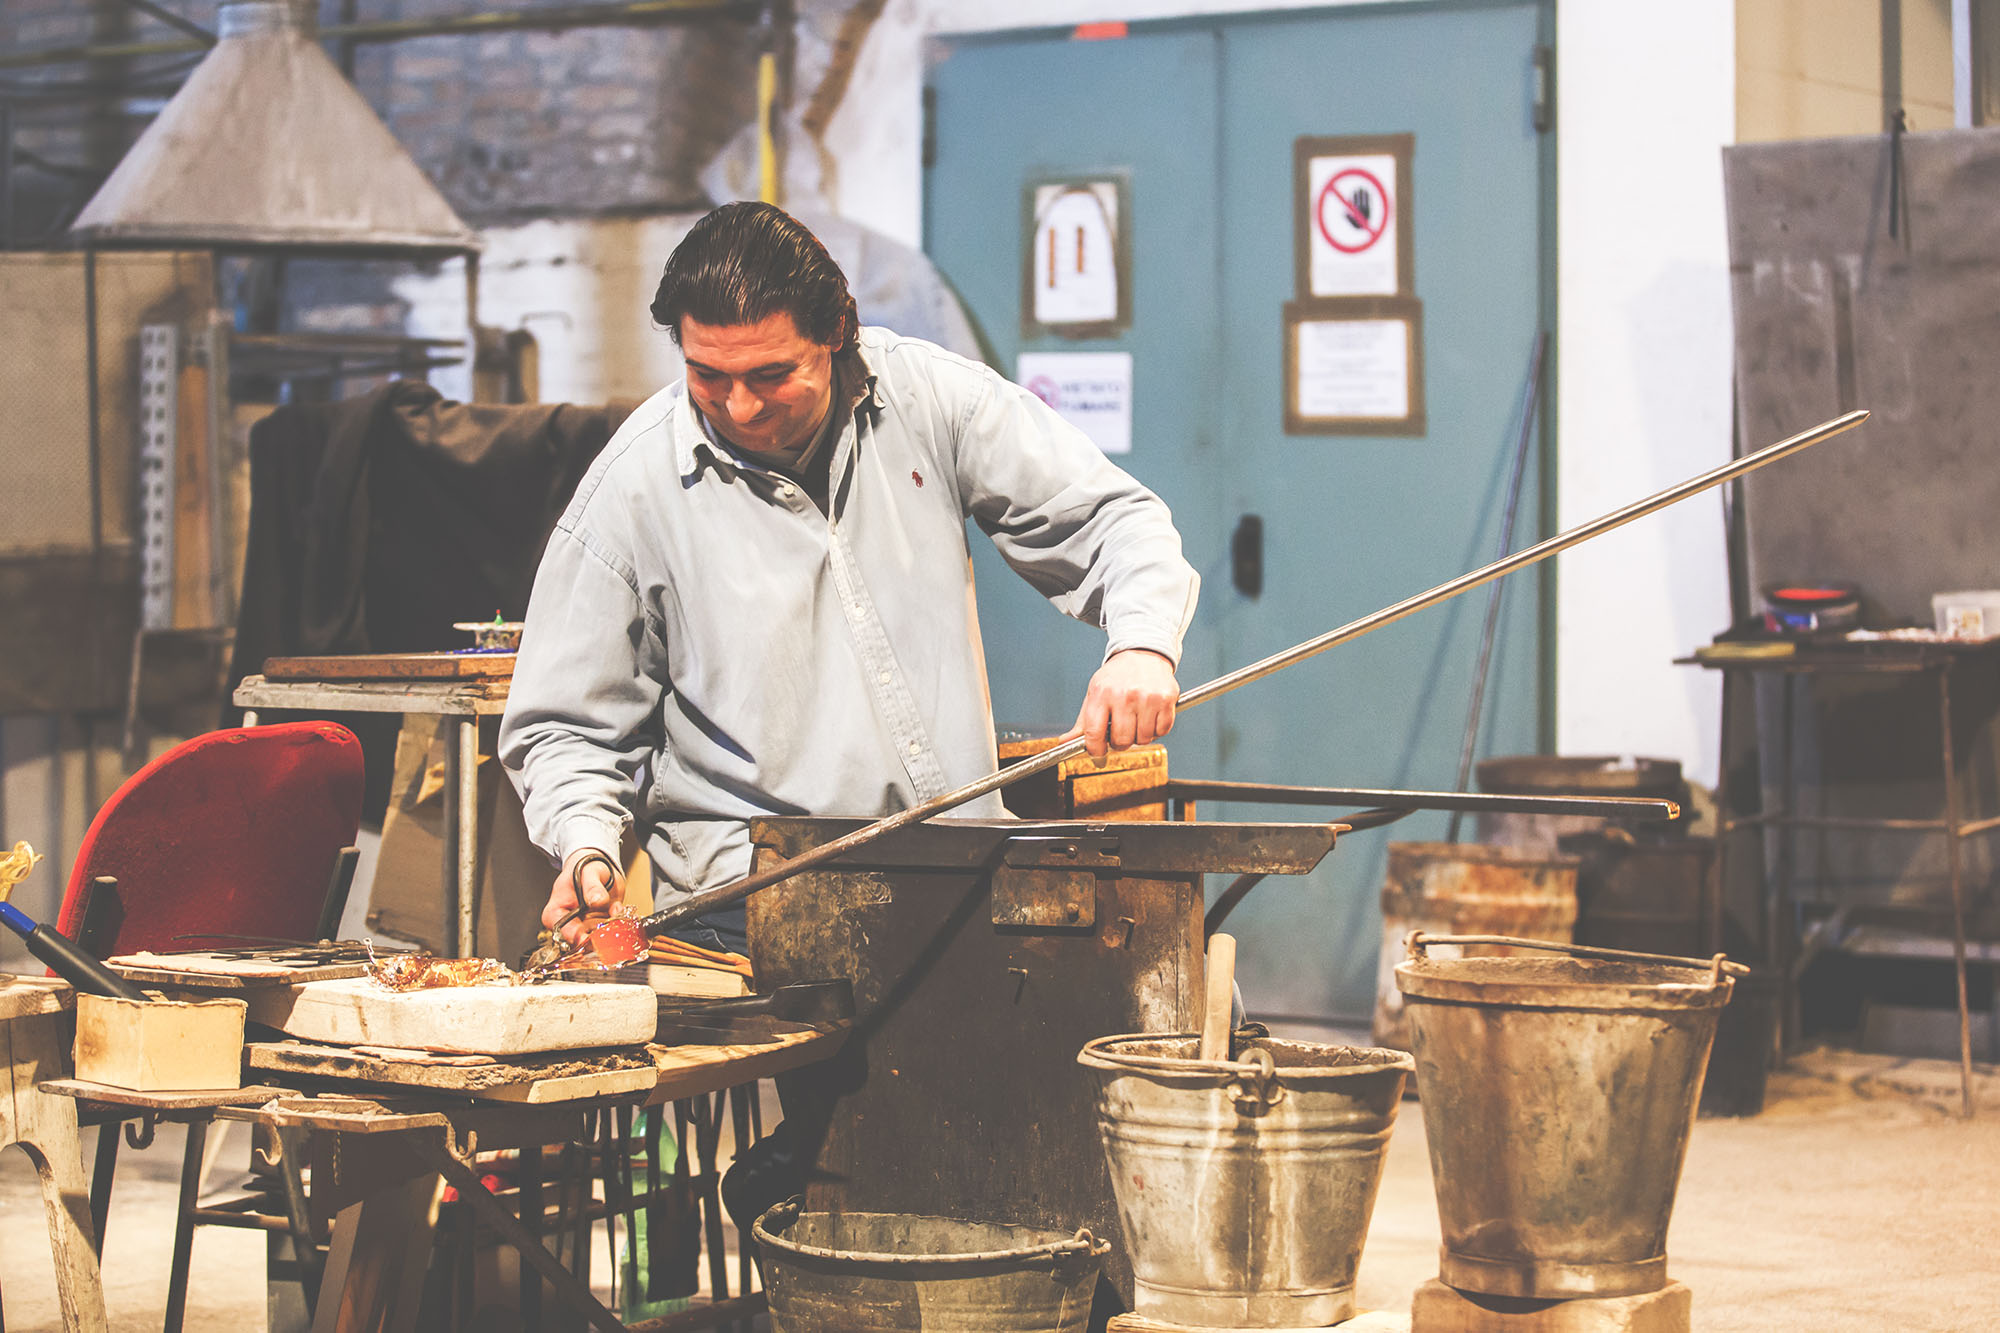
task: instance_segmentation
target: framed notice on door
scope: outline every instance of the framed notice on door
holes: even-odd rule
[[[1090,177],[1043,178],[1029,182],[1024,193],[1025,252],[1023,256],[1022,329],[1025,338],[1055,335],[1078,339],[1113,337],[1131,323],[1129,255],[1130,219],[1125,181],[1117,175]]]
[[[1294,177],[1295,291],[1302,298],[1415,296],[1411,174],[1415,135],[1407,133],[1369,136],[1302,136],[1294,141]]]
[[[1426,433],[1423,387],[1421,305],[1413,300],[1387,299],[1376,301],[1288,302],[1284,309],[1284,428],[1287,434],[1419,435]]]

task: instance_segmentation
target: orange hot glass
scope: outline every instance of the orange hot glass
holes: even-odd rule
[[[582,942],[586,947],[577,950],[557,964],[558,970],[598,969],[607,970],[629,966],[646,958],[650,948],[649,940],[636,917],[628,914],[606,917],[585,930]]]

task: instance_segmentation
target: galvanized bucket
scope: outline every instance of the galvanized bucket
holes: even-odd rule
[[[1203,1327],[1308,1328],[1335,1324],[1352,1317],[1355,1275],[1380,1179],[1382,1160],[1412,1059],[1403,1052],[1257,1038],[1233,1061],[1199,1061],[1196,1036],[1124,1035],[1098,1039],[1083,1047],[1078,1063],[1099,1073],[1098,1121],[1136,1282],[1136,1313],[1170,1323]]]
[[[1102,1258],[1110,1246],[1081,1230],[1072,1235],[1013,1225],[901,1214],[806,1213],[795,1198],[769,1209],[752,1227],[763,1253],[765,1289],[774,1333],[900,1333],[917,1330],[963,1330],[967,1333],[1084,1333]]]
[[[1719,957],[1704,961],[1496,937],[1428,937],[1413,931],[1395,978],[1405,997],[1443,1234],[1440,1278],[1448,1285],[1469,1292],[1538,1299],[1635,1295],[1666,1285],[1665,1235],[1718,1015],[1743,968]],[[1559,958],[1428,956],[1426,947],[1495,943],[1561,953]]]

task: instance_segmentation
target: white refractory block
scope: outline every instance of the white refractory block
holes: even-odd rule
[[[367,978],[351,978],[247,991],[250,1019],[304,1039],[337,1044],[381,1046],[502,1056],[556,1050],[641,1044],[651,1040],[657,1026],[657,999],[650,986],[553,982],[530,985],[452,987],[399,993],[389,991]]]

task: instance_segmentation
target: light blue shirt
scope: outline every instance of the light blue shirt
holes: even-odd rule
[[[659,901],[730,883],[750,870],[749,818],[770,814],[883,816],[991,773],[998,764],[964,520],[971,518],[1016,571],[1063,612],[1108,631],[1107,653],[1144,647],[1177,661],[1199,589],[1166,506],[1033,395],[984,366],[922,341],[868,327],[859,336],[866,391],[834,442],[825,515],[795,481],[714,445],[680,382],[658,393],[625,422],[592,466],[551,536],[538,571],[499,741],[499,755],[522,794],[530,836],[559,862],[581,847],[612,852],[636,815],[654,867]],[[997,794],[960,810],[961,815],[1003,817]]]

